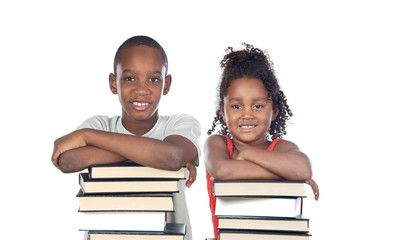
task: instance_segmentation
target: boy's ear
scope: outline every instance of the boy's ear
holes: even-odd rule
[[[170,89],[171,84],[172,80],[172,76],[171,75],[167,75],[165,78],[165,82],[163,91],[163,95],[167,95]]]
[[[110,89],[113,94],[117,94],[117,83],[116,76],[112,73],[110,73],[109,76],[109,83]]]

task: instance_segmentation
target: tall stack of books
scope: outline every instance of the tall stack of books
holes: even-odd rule
[[[178,184],[179,180],[185,178],[185,168],[178,171],[169,171],[146,167],[130,161],[121,163],[104,165],[96,165],[88,168],[88,173],[79,173],[79,183],[81,188],[77,196],[79,201],[80,230],[87,231],[88,239],[92,240],[111,239],[117,239],[121,240],[126,239],[132,240],[137,239],[156,239],[183,240],[185,236],[185,232],[186,224],[174,224],[166,222],[168,212],[174,211],[173,194],[179,191]]]
[[[214,180],[214,194],[216,197],[216,215],[219,221],[219,240],[245,240],[252,239],[273,240],[277,239],[298,240],[305,240],[310,238],[309,229],[309,219],[302,217],[303,198],[306,198],[305,189],[305,182],[297,181],[280,181],[276,180],[264,181],[251,180],[233,181],[222,181]]]

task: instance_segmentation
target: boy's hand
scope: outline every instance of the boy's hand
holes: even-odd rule
[[[319,198],[319,190],[318,186],[314,180],[312,179],[308,180],[305,182],[310,185],[313,191],[315,198],[316,202]]]
[[[189,162],[184,166],[189,170],[189,175],[188,179],[186,183],[186,185],[188,188],[191,187],[191,186],[196,179],[197,177],[197,170],[195,165],[193,161]]]
[[[83,135],[84,129],[81,130],[79,130],[75,131],[55,140],[54,145],[54,147],[52,157],[52,162],[59,170],[59,164],[58,160],[60,155],[65,152],[69,150],[82,147],[87,145]]]

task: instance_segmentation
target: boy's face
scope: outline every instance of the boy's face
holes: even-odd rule
[[[162,94],[165,95],[169,92],[171,81],[171,75],[166,76],[166,69],[163,64],[163,60],[161,52],[157,48],[141,45],[126,48],[122,51],[115,75],[110,74],[110,86],[111,90],[114,94],[118,94],[122,109],[122,113],[123,123],[129,120],[132,124],[136,121],[144,121],[148,120],[153,124],[157,121],[158,113],[158,107]]]

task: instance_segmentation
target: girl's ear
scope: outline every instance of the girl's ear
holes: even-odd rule
[[[110,89],[113,94],[117,94],[117,83],[116,76],[112,73],[110,73],[109,76],[109,83]]]
[[[163,91],[163,95],[167,95],[170,89],[171,84],[172,80],[172,76],[171,75],[167,75],[165,78],[164,88]]]
[[[220,113],[223,120],[225,121],[225,115],[224,110],[224,106],[220,106]]]
[[[274,110],[273,108],[272,117],[272,121],[276,119],[279,113],[279,110],[277,106]]]

